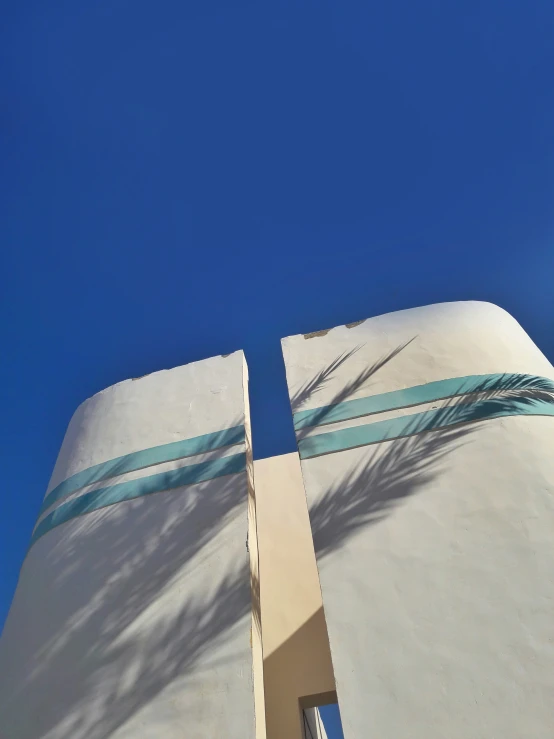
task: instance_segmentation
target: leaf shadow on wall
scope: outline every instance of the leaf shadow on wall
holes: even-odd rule
[[[506,374],[493,379],[488,378],[477,384],[473,392],[446,399],[433,407],[440,409],[442,427],[430,431],[427,419],[416,414],[407,416],[403,437],[368,445],[368,457],[355,468],[350,470],[328,488],[310,508],[310,518],[316,556],[322,558],[340,546],[359,530],[388,516],[401,501],[417,493],[445,470],[448,455],[461,445],[470,442],[480,423],[487,422],[482,416],[482,405],[479,409],[474,402],[486,403],[488,412],[509,413],[527,405],[532,407],[536,399],[554,404],[554,383],[545,378],[515,374]]]
[[[364,346],[362,344],[342,353],[321,370],[315,374],[313,378],[305,382],[299,390],[293,394],[290,401],[293,414],[298,412],[314,395],[324,389],[338,369],[357,353]],[[326,405],[334,405],[347,400],[369,380],[372,376],[393,359],[418,337],[415,336],[385,354],[371,365],[362,369],[355,377],[347,382],[332,398]]]
[[[182,686],[194,671],[197,678],[230,662],[243,664],[247,681],[251,669],[250,616],[253,608],[247,546],[247,473],[238,473],[166,493],[157,493],[85,516],[56,528],[37,542],[28,556],[42,558],[41,564],[33,563],[32,593],[23,593],[22,613],[31,608],[42,615],[26,633],[26,660],[0,700],[0,729],[13,739],[53,737],[72,739],[107,739],[175,682]],[[188,697],[173,694],[160,715],[159,735],[187,718],[177,704]],[[235,528],[231,538],[242,543],[234,561],[227,560],[218,537],[228,527]],[[211,718],[224,732],[225,711]],[[254,603],[254,616],[259,629],[259,603]],[[182,728],[190,738],[197,736],[191,726]],[[148,730],[157,731],[149,717]],[[229,653],[230,642],[237,653]],[[212,567],[221,574],[215,578]]]

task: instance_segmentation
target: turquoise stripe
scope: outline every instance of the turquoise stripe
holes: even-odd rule
[[[59,499],[68,495],[87,485],[107,479],[114,476],[148,467],[152,465],[184,458],[191,456],[244,442],[245,438],[244,426],[240,425],[220,431],[199,436],[193,438],[157,446],[121,456],[93,466],[73,475],[55,487],[44,499],[39,515]]]
[[[418,433],[440,429],[464,423],[517,415],[541,415],[554,416],[554,401],[525,398],[510,398],[489,400],[453,406],[400,417],[307,437],[299,440],[298,445],[300,457],[305,459],[389,440],[407,437]]]
[[[509,391],[540,390],[547,392],[554,392],[554,381],[547,378],[529,375],[505,373],[506,374],[494,374],[476,375],[447,379],[368,397],[355,399],[295,413],[293,417],[296,431],[306,427],[323,425],[352,419],[372,414],[440,400],[469,393],[475,393]]]
[[[246,453],[241,453],[209,461],[200,463],[118,484],[92,491],[62,504],[40,521],[33,534],[29,548],[42,536],[57,526],[80,516],[105,507],[158,492],[166,491],[231,474],[242,472],[246,469]]]

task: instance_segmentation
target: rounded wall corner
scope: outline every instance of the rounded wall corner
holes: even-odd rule
[[[475,307],[476,310],[487,316],[501,316],[506,317],[517,323],[517,321],[508,310],[497,304],[490,301],[479,301],[465,301],[461,304],[463,305],[468,303]]]
[[[423,326],[435,324],[445,326],[449,324],[454,331],[457,326],[466,328],[473,327],[480,333],[490,330],[497,331],[499,326],[506,327],[511,326],[526,334],[523,328],[514,316],[501,306],[490,301],[468,300],[437,303],[391,314],[399,316],[403,314],[407,317],[423,319]]]

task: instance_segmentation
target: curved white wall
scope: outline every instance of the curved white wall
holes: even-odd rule
[[[247,476],[242,463],[242,471],[130,499],[78,516],[47,531],[32,545],[22,568],[19,583],[0,644],[0,735],[15,739],[149,739],[156,737],[198,739],[213,736],[254,737],[254,719],[251,645],[251,599],[247,550]],[[114,458],[245,424],[246,373],[242,351],[117,384],[83,403],[72,418],[47,492],[72,475]],[[245,452],[244,442],[130,471],[82,487],[56,501],[40,518],[105,487],[133,481],[130,490],[151,476],[205,462],[221,463]]]
[[[554,723],[554,512],[554,416],[523,413],[537,407],[552,411],[552,393],[541,389],[541,381],[508,381],[504,390],[404,407],[298,429],[297,436],[306,453],[302,464],[345,738],[358,739],[374,736],[402,739],[440,739],[550,737]],[[301,412],[461,376],[506,373],[520,373],[554,379],[554,369],[514,319],[495,305],[471,302],[436,305],[377,317],[355,325],[282,340],[293,411]],[[486,409],[515,406],[519,413],[356,446],[369,424],[381,423],[379,434],[399,427],[404,416],[438,411],[463,419],[465,402],[493,401]],[[331,442],[353,447],[309,457],[313,450],[329,450]],[[314,441],[312,436],[334,432],[335,436]],[[356,415],[349,404],[342,415]]]

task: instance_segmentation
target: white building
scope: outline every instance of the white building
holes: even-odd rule
[[[317,707],[339,700],[345,739],[551,738],[554,713],[554,369],[513,318],[497,307],[483,303],[452,303],[399,312],[332,329],[282,340],[299,453],[252,462],[246,367],[241,351],[117,384],[81,404],[69,425],[36,526],[0,644],[0,735],[7,739],[219,739],[326,739]]]

